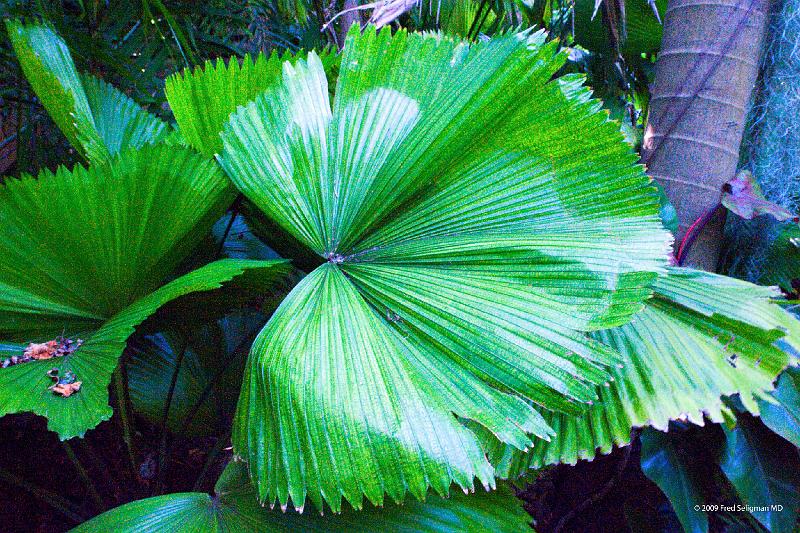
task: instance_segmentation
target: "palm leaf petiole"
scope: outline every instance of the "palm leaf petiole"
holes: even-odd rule
[[[43,502],[49,505],[60,512],[65,516],[76,523],[82,523],[85,519],[75,506],[70,502],[58,494],[42,488],[26,480],[22,477],[0,468],[0,480],[23,489]]]
[[[184,339],[183,346],[176,359],[175,366],[165,401],[160,430],[160,438],[158,468],[158,476],[157,481],[154,487],[154,493],[160,492],[164,481],[164,473],[167,462],[167,453],[168,449],[167,442],[167,424],[172,401],[176,386],[178,377],[188,346],[188,334],[184,333]]]
[[[192,491],[201,491],[208,473],[213,465],[216,461],[220,453],[230,441],[231,429],[229,428],[224,434],[218,438],[214,446],[209,453],[204,465],[193,487]]]
[[[85,486],[89,494],[99,511],[104,511],[106,507],[95,485],[87,471],[78,458],[68,441],[62,441],[62,444],[67,455]]]
[[[127,374],[125,370],[124,361],[120,361],[120,365],[114,375],[114,383],[120,417],[120,421],[123,433],[123,439],[126,445],[132,472],[136,477],[137,471],[136,456],[133,442],[129,408],[129,396],[127,382]]]

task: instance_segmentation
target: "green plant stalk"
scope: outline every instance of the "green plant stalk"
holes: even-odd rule
[[[175,368],[172,375],[169,389],[165,401],[160,431],[159,457],[158,464],[158,475],[157,482],[154,487],[154,492],[157,493],[161,490],[164,479],[164,473],[167,462],[167,425],[169,413],[180,369],[188,347],[188,335],[185,334],[185,339],[182,349],[179,353],[175,363]]]
[[[21,162],[20,152],[24,153],[22,133],[23,133],[23,119],[22,108],[23,104],[22,81],[24,77],[21,66],[18,64],[16,68],[17,72],[16,97],[17,95],[16,108],[16,136],[17,140],[16,161],[15,163],[18,169],[23,169]]]
[[[193,421],[194,418],[211,393],[216,383],[222,376],[227,369],[229,364],[234,362],[243,355],[247,355],[248,351],[243,348],[252,344],[259,332],[254,333],[241,341],[231,353],[228,361],[219,369],[215,373],[206,385],[196,401],[188,412],[179,429],[178,434],[184,434]]]
[[[482,23],[483,21],[479,22],[482,16],[484,8],[488,9],[487,10],[487,14],[491,8],[488,4],[487,0],[481,0],[481,2],[470,27],[467,33],[467,39],[470,40],[476,37]],[[476,34],[473,36],[473,32]]]
[[[232,428],[229,428],[224,435],[218,438],[214,446],[210,452],[200,473],[193,487],[192,491],[201,491],[201,488],[211,468],[216,461],[220,453],[230,441],[230,439]]]
[[[59,495],[48,490],[41,488],[19,476],[0,468],[0,480],[20,488],[28,492],[32,495],[60,512],[65,516],[77,523],[82,523],[85,519],[72,503]]]
[[[187,67],[191,67],[197,63],[196,59],[191,49],[191,46],[183,31],[172,14],[160,0],[149,0],[163,16],[167,23],[175,40],[182,57]],[[149,6],[147,10],[149,13]]]
[[[121,361],[120,365],[114,375],[114,383],[123,434],[123,439],[126,445],[132,472],[135,478],[137,472],[136,458],[132,434],[129,410],[129,403],[127,381],[127,376],[124,368],[124,361]]]
[[[109,467],[106,461],[99,457],[87,440],[81,439],[79,442],[83,451],[85,456],[89,459],[91,465],[96,471],[105,473],[105,477],[112,486],[115,493],[114,501],[116,502],[118,495],[122,493],[122,491],[117,479],[112,475],[113,471]]]
[[[67,441],[62,441],[63,446],[67,455],[75,468],[79,476],[82,480],[89,494],[99,511],[105,511],[106,507],[90,476],[79,460],[71,446]]]

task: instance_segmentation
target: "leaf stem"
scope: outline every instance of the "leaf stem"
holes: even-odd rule
[[[230,218],[224,232],[216,253],[216,257],[220,258],[224,249],[225,242],[227,239],[231,230],[236,217],[238,216],[244,197],[240,192],[232,206]]]
[[[132,472],[135,480],[137,475],[136,455],[133,441],[129,411],[129,394],[127,374],[124,360],[121,360],[117,370],[114,375],[114,383],[123,434],[123,439],[126,445]]]
[[[169,413],[181,366],[189,345],[188,333],[184,331],[184,340],[182,348],[175,361],[175,366],[165,401],[160,430],[160,438],[158,468],[157,481],[154,487],[154,492],[159,493],[163,485],[165,469],[167,462],[167,442],[168,434],[167,429]]]
[[[113,502],[118,503],[119,501],[119,496],[122,492],[121,487],[113,474],[113,470],[109,467],[107,462],[100,457],[86,439],[80,439],[80,447],[83,451],[86,458],[87,456],[95,471],[104,473],[106,478],[114,491]]]
[[[202,469],[193,487],[192,491],[200,491],[204,483],[208,473],[215,462],[220,453],[230,441],[232,428],[229,428],[226,433],[218,438],[214,446],[210,452]]]
[[[682,266],[689,251],[697,238],[704,228],[719,211],[723,209],[723,205],[719,203],[706,211],[696,220],[692,224],[687,230],[678,248],[676,259],[678,266]]]
[[[83,481],[86,488],[90,496],[94,502],[98,510],[102,512],[106,507],[85,467],[82,465],[71,446],[67,441],[63,441],[62,443],[67,455],[75,468],[79,476]]]
[[[59,511],[65,516],[77,524],[83,522],[85,519],[73,504],[58,494],[37,486],[21,477],[17,475],[0,468],[0,480],[12,485],[16,486],[28,492],[35,497]]]

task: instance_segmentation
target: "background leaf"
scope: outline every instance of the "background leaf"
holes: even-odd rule
[[[663,19],[667,9],[667,0],[628,0],[624,2],[626,38],[620,43],[620,50],[627,61],[641,61],[643,54],[649,56],[656,53],[660,50],[663,29],[659,16]],[[575,39],[577,43],[590,50],[613,55],[608,37],[608,27],[599,11],[593,16],[598,3],[593,0],[576,0],[574,11],[574,23]],[[654,14],[654,7],[658,10],[659,15]]]
[[[776,389],[772,394],[772,401],[759,401],[759,407],[762,420],[766,426],[779,435],[796,446],[800,448],[800,371],[795,368],[789,368],[781,374],[778,380]]]
[[[680,452],[675,446],[674,441],[669,435],[658,431],[648,430],[641,435],[642,444],[641,461],[642,470],[662,491],[667,496],[675,511],[686,533],[708,533],[708,518],[705,512],[695,509],[696,506],[711,503],[705,501],[699,484],[691,468],[687,467],[685,459],[681,457]]]
[[[147,144],[154,144],[165,139],[172,131],[166,123],[144,110],[126,95],[102,80],[90,75],[83,75],[81,77],[97,132],[103,142],[104,149],[112,156],[130,148],[138,149]],[[101,160],[102,153],[89,154],[89,159],[95,161]]]
[[[800,227],[793,224],[785,224],[770,245],[763,260],[759,262],[761,268],[759,283],[779,286],[788,294],[794,294],[798,292],[798,281],[800,281]]]
[[[73,354],[48,360],[32,361],[0,369],[0,415],[29,411],[48,418],[48,429],[57,432],[62,440],[84,435],[87,430],[110,418],[112,411],[108,403],[108,386],[126,342],[135,327],[168,302],[197,291],[211,291],[251,269],[269,271],[273,279],[278,279],[289,270],[284,261],[255,261],[226,259],[208,265],[176,279],[125,308],[99,327],[97,331],[84,336],[85,342]],[[53,368],[58,369],[60,377],[71,370],[82,383],[81,391],[67,398],[61,397],[47,389],[52,383],[46,372]],[[80,336],[67,331],[67,336],[74,339]]]
[[[48,25],[25,25],[9,19],[6,24],[8,34],[21,65],[26,76],[43,105],[69,141],[84,157],[88,155],[84,144],[85,140],[96,146],[102,145],[96,132],[92,115],[84,89],[68,48],[61,38]]]
[[[9,20],[7,28],[19,60],[27,77],[45,108],[73,146],[88,160],[94,162],[105,162],[127,148],[138,148],[147,143],[154,143],[164,138],[169,131],[169,127],[158,118],[146,112],[128,97],[113,87],[92,76],[79,75],[65,42],[48,25],[25,25]]]
[[[756,420],[746,416],[740,416],[734,429],[725,428],[726,442],[720,464],[723,471],[734,486],[745,504],[758,508],[750,512],[770,531],[789,531],[795,528],[800,507],[800,461],[795,447],[769,434]],[[783,506],[780,510],[772,508],[773,504]]]
[[[455,493],[448,499],[433,497],[424,502],[410,501],[402,505],[389,504],[385,507],[370,507],[361,511],[345,510],[341,514],[281,512],[260,506],[249,482],[244,464],[230,463],[217,483],[215,496],[202,493],[172,494],[133,502],[107,512],[77,527],[74,532],[104,531],[127,532],[141,531],[164,532],[177,530],[213,532],[235,531],[239,532],[262,531],[319,531],[398,532],[402,531],[435,532],[451,532],[488,530],[506,533],[530,531],[529,517],[511,491],[503,486],[489,493],[465,494]]]

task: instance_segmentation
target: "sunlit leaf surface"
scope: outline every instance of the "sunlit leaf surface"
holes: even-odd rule
[[[658,272],[664,270],[671,238],[658,221],[658,198],[615,127],[573,76],[563,83],[550,81],[566,59],[541,33],[509,34],[472,46],[444,37],[370,30],[350,32],[334,89],[317,54],[282,65],[281,81],[233,113],[222,134],[221,163],[238,188],[278,226],[325,262],[293,289],[256,341],[249,360],[234,431],[235,450],[247,461],[261,500],[303,506],[309,497],[318,509],[325,502],[337,511],[343,498],[360,508],[364,494],[374,505],[410,493],[422,498],[429,486],[443,493],[452,481],[471,489],[474,477],[491,487],[494,473],[474,433],[461,423],[469,419],[521,451],[552,435],[537,406],[575,415],[583,411],[621,359],[621,354],[585,333],[625,323],[641,307]]]

